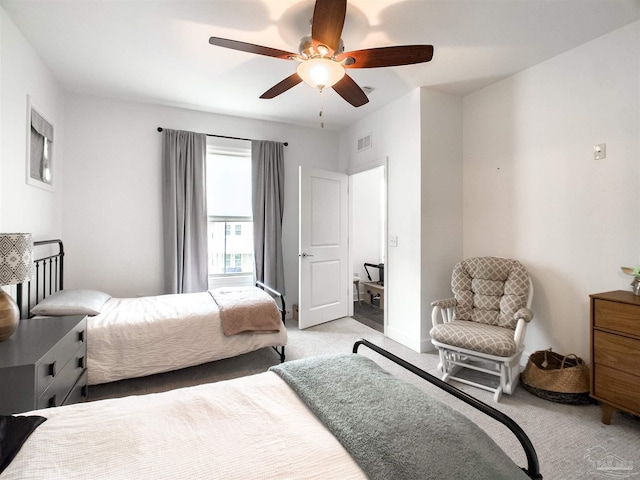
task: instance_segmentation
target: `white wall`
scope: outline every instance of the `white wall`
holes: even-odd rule
[[[64,107],[64,94],[53,76],[6,14],[0,7],[0,202],[0,232],[31,232],[36,240],[59,237],[62,233],[61,201],[63,189],[65,128]],[[26,150],[28,117],[27,112],[27,94],[37,108],[54,126],[53,176],[54,188],[53,192],[26,184]]]
[[[67,249],[67,286],[71,288],[81,286],[101,289],[115,296],[128,296],[163,293],[162,228],[160,179],[161,134],[156,131],[157,127],[196,131],[206,133],[289,142],[285,150],[285,206],[283,226],[283,237],[287,299],[289,305],[297,301],[298,261],[298,164],[336,171],[338,167],[337,136],[335,132],[167,107],[121,102],[69,94],[66,101],[67,133],[66,151],[67,183],[64,198],[64,233]]]
[[[462,115],[463,103],[461,98],[421,88],[421,148],[422,152],[421,193],[421,297],[423,299],[421,321],[421,352],[434,349],[430,340],[432,301],[451,297],[451,275],[454,265],[461,260],[463,231],[462,226],[463,213],[462,200],[463,196],[462,185]]]
[[[535,291],[534,303],[535,317],[527,334],[527,353],[549,347],[588,358],[589,340],[589,294],[620,289],[629,291],[630,278],[620,273],[620,266],[640,265],[640,67],[640,21],[627,26],[464,98],[464,256],[495,255],[517,258],[525,264],[532,275]],[[593,160],[593,145],[606,142],[607,159],[598,161]]]
[[[422,351],[431,348],[428,335],[428,321],[432,296],[450,284],[450,267],[443,274],[440,264],[450,258],[452,249],[459,254],[462,241],[458,238],[435,240],[440,234],[450,232],[449,224],[461,224],[460,200],[453,197],[462,195],[460,187],[446,188],[460,180],[461,100],[424,89],[416,89],[407,95],[375,112],[341,133],[341,166],[346,170],[356,170],[381,158],[388,157],[388,236],[398,237],[398,247],[388,247],[385,269],[385,302],[387,325],[385,332],[389,337],[417,351]],[[372,148],[356,153],[357,139],[370,133],[372,137]],[[447,222],[443,227],[438,220],[444,218]],[[451,148],[447,144],[458,141]],[[441,246],[445,249],[440,251],[434,249]],[[454,231],[461,232],[457,226]]]
[[[387,324],[385,331],[389,337],[419,351],[420,331],[420,274],[419,270],[420,244],[420,92],[416,90],[375,112],[341,133],[340,140],[341,165],[347,170],[357,170],[359,166],[375,162],[381,158],[388,157],[387,181],[388,185],[388,236],[398,236],[398,248],[388,248],[388,256],[385,268],[385,304]],[[357,153],[357,139],[371,133],[372,148]]]

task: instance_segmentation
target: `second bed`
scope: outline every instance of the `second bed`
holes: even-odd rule
[[[64,251],[61,240],[34,242],[38,245],[58,244],[59,252],[36,259],[36,278],[33,285],[28,284],[18,303],[27,305],[25,310],[35,315],[54,316],[85,314],[89,315],[87,323],[87,358],[88,384],[93,385],[160,373],[232,357],[266,347],[273,347],[279,356],[280,361],[284,361],[284,348],[287,342],[287,333],[284,324],[284,302],[280,296],[281,309],[265,289],[279,295],[266,286],[223,289],[217,289],[206,292],[125,298],[112,298],[105,293],[89,290],[63,290],[63,263]],[[29,300],[34,298],[36,305],[32,308]]]

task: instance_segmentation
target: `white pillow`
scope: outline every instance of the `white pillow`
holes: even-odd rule
[[[81,314],[88,315],[96,315],[100,313],[102,307],[111,297],[106,293],[94,290],[61,290],[43,299],[29,311],[34,315],[51,316],[56,316],[77,315]]]

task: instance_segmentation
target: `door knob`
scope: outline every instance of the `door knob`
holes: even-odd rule
[[[304,252],[298,256],[305,257],[311,257],[314,255],[312,254],[308,254]]]

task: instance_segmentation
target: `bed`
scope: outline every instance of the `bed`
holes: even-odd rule
[[[34,315],[38,316],[89,315],[87,323],[87,358],[88,384],[93,385],[170,371],[231,357],[271,346],[277,353],[281,362],[285,360],[285,349],[287,334],[284,324],[285,304],[282,295],[259,282],[257,287],[217,289],[206,292],[126,298],[112,298],[106,293],[93,290],[64,290],[64,247],[60,240],[34,242],[34,246],[47,249],[35,261],[35,278],[29,283],[19,286],[17,302],[22,311],[21,316]]]
[[[28,430],[19,440],[10,432],[0,432],[0,438],[15,438],[12,450],[3,449],[10,461],[0,478],[4,480],[28,478],[67,479],[191,478],[384,479],[453,479],[496,480],[541,479],[536,452],[528,437],[512,419],[366,340],[358,340],[351,353],[314,357],[282,363],[261,374],[155,394],[118,398],[35,411],[11,417],[13,422],[41,422],[29,436]],[[359,347],[364,345],[499,421],[515,434],[524,450],[528,465],[521,468],[476,424],[419,388],[391,375],[369,357],[358,353]]]

